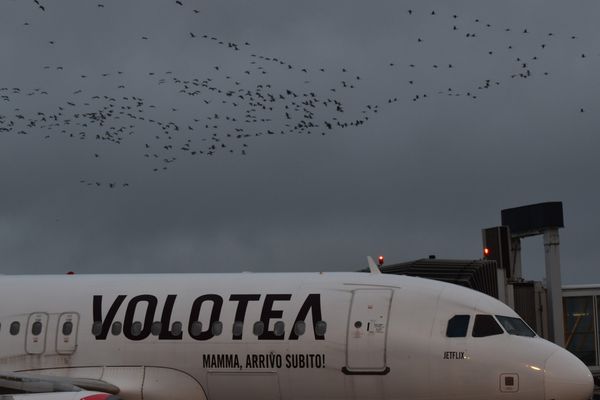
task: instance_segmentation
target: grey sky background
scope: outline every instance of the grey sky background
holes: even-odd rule
[[[44,12],[33,1],[7,0],[0,3],[0,93],[0,105],[0,171],[0,269],[2,273],[206,272],[355,270],[365,266],[365,255],[385,254],[387,262],[400,262],[435,254],[440,258],[480,258],[482,228],[500,224],[500,209],[544,201],[564,201],[565,227],[561,232],[563,283],[600,283],[596,234],[599,230],[600,70],[600,4],[594,1],[457,1],[453,2],[343,1],[182,1],[182,6],[173,1],[40,1]],[[132,106],[132,96],[144,99],[143,117],[182,127],[167,141],[156,125],[141,120],[107,118],[104,127],[75,125],[82,115],[112,103],[102,96],[112,97],[117,108]],[[307,121],[299,112],[286,119],[287,90],[342,102],[344,113],[317,104],[313,121],[321,126],[301,133],[288,133],[285,124]],[[226,91],[241,88],[275,94],[274,110],[255,113],[266,122],[244,123],[246,107],[211,89],[192,87],[194,78]],[[527,278],[542,279],[544,254],[541,239],[533,238],[524,242],[524,269]],[[215,131],[227,146],[210,155],[178,150],[190,139],[192,148],[207,150]],[[44,128],[40,117],[58,112],[59,106],[73,123]],[[110,126],[124,128],[121,144],[94,139]],[[325,128],[323,121],[360,119],[370,117],[360,126]],[[237,127],[260,135],[238,140],[223,137]],[[182,91],[185,80],[197,96]],[[284,66],[259,56],[285,60]],[[237,51],[227,46],[230,41],[240,46]]]

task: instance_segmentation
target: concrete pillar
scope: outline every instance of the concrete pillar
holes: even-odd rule
[[[544,239],[545,261],[547,285],[548,297],[548,317],[549,339],[560,346],[564,346],[563,308],[562,303],[562,287],[560,270],[559,233],[557,227],[544,230]]]

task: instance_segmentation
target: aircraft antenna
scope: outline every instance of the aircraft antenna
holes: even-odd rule
[[[371,274],[381,274],[381,272],[379,268],[371,256],[367,256],[368,263],[369,265],[369,269]]]

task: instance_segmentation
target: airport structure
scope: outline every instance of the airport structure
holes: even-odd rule
[[[438,259],[434,256],[413,261],[382,266],[381,271],[386,273],[416,276],[453,283],[483,292],[504,302],[512,308],[541,336],[566,348],[581,359],[596,374],[600,375],[600,285],[562,285],[560,273],[559,229],[564,227],[562,202],[549,202],[502,210],[502,225],[482,230],[483,248],[483,258],[475,260]],[[546,276],[545,282],[523,279],[521,256],[521,238],[542,234],[544,241]]]

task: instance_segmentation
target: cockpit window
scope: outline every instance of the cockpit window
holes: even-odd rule
[[[498,324],[492,315],[485,315],[480,314],[476,315],[472,335],[474,337],[485,337],[504,333],[502,329]]]
[[[446,333],[446,337],[465,337],[467,333],[470,316],[468,315],[454,315],[448,322]]]
[[[534,331],[530,329],[527,325],[523,320],[519,318],[511,317],[496,315],[496,317],[500,323],[509,334],[514,335],[530,337],[535,337],[536,335]]]

